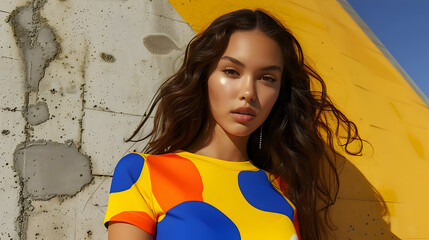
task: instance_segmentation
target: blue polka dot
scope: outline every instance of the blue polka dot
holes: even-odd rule
[[[188,201],[177,205],[169,210],[164,218],[158,223],[156,237],[157,240],[169,240],[173,239],[178,240],[220,240],[237,240],[241,239],[239,231],[235,224],[223,213],[213,206],[207,203],[198,201]]]
[[[144,165],[145,159],[140,155],[135,153],[131,153],[123,157],[118,163],[115,169],[111,185],[110,193],[120,192],[129,189],[139,178]]]
[[[244,197],[250,205],[258,209],[269,212],[273,212],[283,214],[289,217],[292,222],[293,222],[294,209],[292,207],[289,203],[272,184],[269,180],[267,174],[262,170],[257,171],[241,171],[238,176],[238,181],[240,189]]]

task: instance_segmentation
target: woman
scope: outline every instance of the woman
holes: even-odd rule
[[[357,155],[362,152],[362,142],[354,123],[348,120],[332,103],[327,96],[324,82],[316,72],[306,65],[300,45],[290,32],[274,17],[261,10],[239,10],[219,17],[204,31],[193,38],[187,47],[183,64],[177,73],[163,83],[155,96],[148,113],[129,140],[137,134],[157,106],[153,130],[145,137],[150,139],[144,151],[149,154],[132,153],[124,157],[115,168],[105,223],[109,230],[109,239],[319,239],[327,238],[328,215],[327,210],[335,201],[338,190],[338,175],[335,165],[335,153],[333,141],[342,127],[347,134],[344,146],[347,153]],[[350,152],[347,147],[355,140],[359,141],[359,149],[355,152]],[[315,81],[321,85],[321,91],[312,91]],[[333,128],[328,122],[328,118],[334,118],[336,124]]]

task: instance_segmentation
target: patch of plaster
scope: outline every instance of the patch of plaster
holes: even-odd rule
[[[116,61],[115,57],[113,55],[105,53],[101,53],[100,55],[102,59],[106,62],[108,62],[112,63]]]
[[[81,189],[92,181],[90,158],[80,153],[72,141],[64,143],[60,143],[41,140],[26,143],[22,143],[18,145],[14,153],[14,168],[18,173],[23,184],[23,197],[26,198],[30,197],[37,200],[48,200],[55,196],[73,196],[78,193]]]
[[[178,46],[171,40],[171,38],[165,35],[157,34],[159,35],[148,35],[144,37],[143,42],[144,46],[153,54],[163,55],[168,54],[173,51],[176,50],[180,50]]]
[[[39,82],[44,76],[46,67],[48,67],[49,63],[55,58],[60,51],[60,45],[56,41],[56,35],[45,19],[40,16],[40,10],[46,2],[34,0],[32,3],[18,8],[14,10],[8,19],[13,28],[18,47],[20,47],[25,63],[27,90],[38,92]]]
[[[37,103],[33,105],[29,105],[27,111],[22,113],[24,116],[29,124],[34,126],[42,123],[48,120],[49,118],[49,111],[48,106],[46,102],[37,102]]]

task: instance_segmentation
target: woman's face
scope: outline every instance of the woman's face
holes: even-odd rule
[[[211,114],[215,123],[215,127],[220,127],[226,132],[235,136],[248,136],[263,123],[269,114],[278,96],[281,84],[281,79],[283,67],[283,57],[280,48],[276,42],[258,30],[250,31],[237,31],[232,34],[226,50],[222,56],[208,79],[208,94]]]

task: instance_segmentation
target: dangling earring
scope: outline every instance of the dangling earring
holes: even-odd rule
[[[261,149],[262,145],[262,129],[263,125],[261,125],[260,129],[259,144],[259,149]]]

